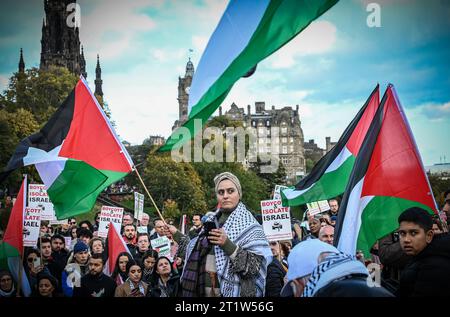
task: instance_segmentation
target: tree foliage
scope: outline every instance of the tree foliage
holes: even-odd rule
[[[144,170],[143,179],[148,188],[155,200],[158,206],[163,206],[164,201],[171,199],[176,202],[181,213],[191,215],[195,212],[206,213],[206,204],[201,186],[201,180],[196,172],[190,163],[176,163],[168,154],[160,155],[150,154],[147,159],[147,165]]]
[[[27,109],[34,115],[37,122],[41,125],[46,122],[56,109],[63,102],[74,87],[79,78],[71,73],[64,67],[51,66],[48,70],[40,70],[36,68],[32,68],[25,71],[25,73],[15,73],[10,79],[8,87],[0,97],[0,106],[10,112],[12,112],[19,108]]]

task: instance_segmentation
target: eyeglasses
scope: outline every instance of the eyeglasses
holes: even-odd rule
[[[76,221],[72,221],[72,222],[69,223],[71,224],[76,224]]]

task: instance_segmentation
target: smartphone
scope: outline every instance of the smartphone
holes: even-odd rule
[[[35,259],[34,257],[33,263],[33,267],[35,268],[39,268],[41,265],[41,259],[40,257],[36,257]]]
[[[217,229],[218,228],[215,222],[213,221],[208,221],[203,224],[203,225],[205,232],[206,236],[208,236],[210,231],[213,229]]]

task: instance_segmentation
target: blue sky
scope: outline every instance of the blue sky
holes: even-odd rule
[[[450,162],[450,149],[448,145],[450,123],[450,1],[408,1],[400,0],[386,1],[342,0],[313,23],[290,43],[258,65],[257,71],[249,78],[238,81],[222,105],[226,111],[233,102],[246,109],[247,104],[254,106],[255,101],[266,101],[266,107],[300,106],[300,117],[306,141],[313,138],[323,148],[326,135],[336,141],[378,82],[383,90],[389,82],[394,84],[409,121],[425,165],[437,164],[444,156]],[[103,77],[103,90],[121,138],[137,144],[150,135],[158,134],[167,137],[178,114],[177,92],[178,76],[183,76],[189,55],[196,66],[207,43],[227,4],[224,0],[191,1],[139,0],[80,0],[81,20],[80,40],[84,46],[87,62],[88,80],[92,88],[95,74],[96,53],[100,54]],[[17,68],[19,49],[23,47],[26,67],[39,66],[42,19],[44,15],[43,0],[1,0],[0,20],[0,89],[4,90],[11,75]],[[369,28],[366,22],[368,15],[367,4],[372,2],[379,4],[381,9],[381,27]]]

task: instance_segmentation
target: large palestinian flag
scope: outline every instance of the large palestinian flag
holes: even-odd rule
[[[282,201],[284,206],[296,206],[312,202],[333,198],[343,193],[346,187],[357,156],[359,152],[365,136],[379,105],[379,85],[377,85],[363,106],[345,130],[343,134],[335,146],[324,156],[319,161],[313,168],[312,171],[295,186],[281,191]]]
[[[62,219],[90,211],[101,191],[108,186],[127,175],[132,169],[133,164],[126,150],[116,135],[101,107],[93,95],[83,78],[78,81],[72,92],[40,131],[22,140],[16,149],[5,170],[7,172],[23,166],[34,164],[47,188],[48,195],[54,205],[57,218]]]
[[[429,183],[423,168],[422,162],[406,117],[392,85],[389,85],[386,91],[379,108],[363,142],[343,198],[338,217],[336,227],[334,243],[340,251],[349,254],[355,254],[357,250],[362,250],[367,257],[371,248],[377,240],[398,229],[398,216],[406,209],[412,207],[419,207],[427,210],[430,214],[437,213],[436,206]]]
[[[24,212],[26,205],[26,200],[27,180],[25,176],[15,203],[12,208],[3,240],[0,244],[0,269],[8,270],[12,275],[17,284],[20,279],[21,293],[28,297],[31,293],[31,289],[26,275],[24,271],[22,262],[23,252],[23,236]]]
[[[221,104],[237,80],[242,77],[248,77],[253,73],[257,64],[287,43],[310,24],[314,20],[320,16],[335,4],[339,0],[263,0],[243,1],[231,0],[209,41],[200,61],[189,91],[189,101],[188,106],[189,118],[183,125],[183,129],[177,129],[158,151],[169,151],[180,147],[201,131],[207,120]]]

